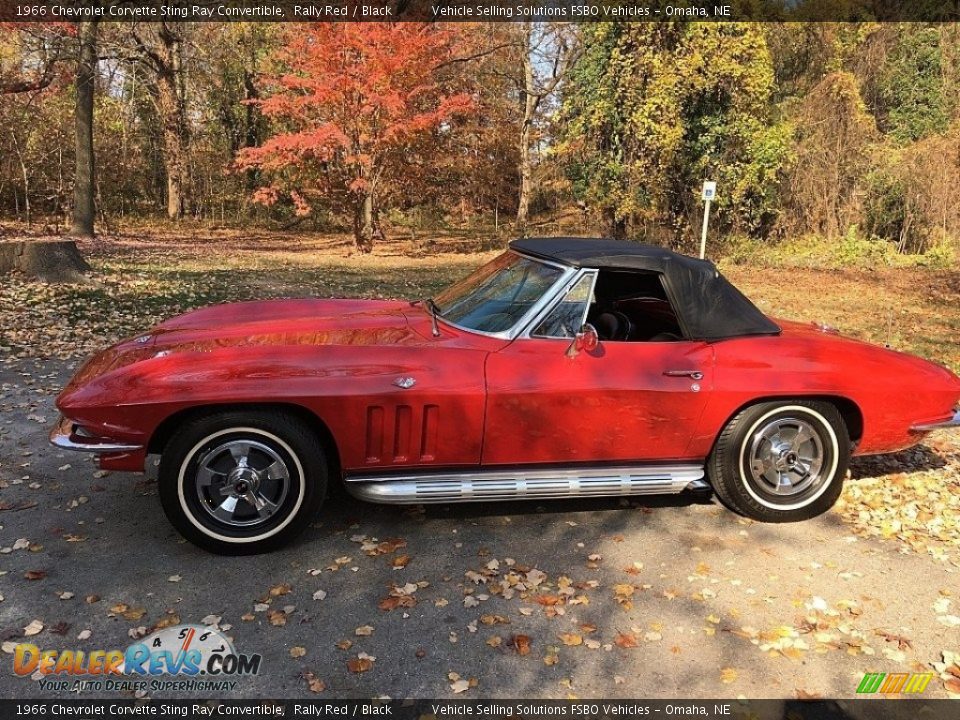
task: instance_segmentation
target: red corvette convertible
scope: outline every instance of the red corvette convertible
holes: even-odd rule
[[[443,503],[505,499],[658,494],[710,487],[728,508],[761,521],[780,522],[810,518],[826,511],[839,496],[850,454],[884,453],[912,446],[929,430],[960,426],[960,379],[943,367],[912,356],[841,337],[829,328],[767,318],[709,263],[637,243],[590,239],[519,239],[503,254],[430,300],[396,301],[299,299],[229,304],[187,313],[92,357],[56,400],[63,417],[50,436],[55,446],[98,453],[102,468],[142,472],[149,455],[159,455],[159,492],[166,515],[184,537],[210,551],[235,554],[264,551],[282,545],[304,528],[321,506],[330,483],[341,482],[358,498],[381,503]]]

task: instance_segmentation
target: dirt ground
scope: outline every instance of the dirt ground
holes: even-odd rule
[[[0,636],[3,646],[0,697],[76,697],[12,674],[12,647],[26,640],[45,648],[122,649],[138,635],[169,623],[215,624],[232,636],[239,651],[264,654],[263,672],[240,680],[233,696],[248,697],[467,697],[852,697],[865,672],[935,672],[924,698],[960,695],[960,433],[939,433],[907,453],[855,460],[840,504],[826,516],[804,523],[771,527],[736,517],[709,498],[688,497],[643,501],[599,500],[414,508],[380,507],[334,498],[301,541],[268,557],[224,558],[208,555],[179,540],[162,515],[154,483],[139,475],[98,472],[88,459],[50,448],[45,437],[56,416],[52,401],[83,355],[190,307],[235,299],[305,295],[414,298],[430,294],[497,252],[496,244],[446,238],[436,242],[382,244],[372,257],[351,255],[346,237],[199,231],[189,238],[141,233],[83,248],[96,273],[88,286],[52,286],[5,277],[0,288]],[[780,267],[722,266],[731,279],[771,315],[836,324],[843,332],[941,360],[960,371],[960,271],[898,269],[826,271]]]

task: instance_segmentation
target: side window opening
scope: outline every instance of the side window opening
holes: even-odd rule
[[[583,325],[589,307],[593,305],[591,291],[593,284],[594,276],[591,272],[583,275],[533,331],[531,335],[535,337],[552,338],[573,338]]]
[[[587,321],[596,326],[600,340],[628,342],[666,342],[682,340],[683,334],[676,314],[668,299],[660,273],[617,270],[600,270],[594,290],[594,301],[591,305]]]

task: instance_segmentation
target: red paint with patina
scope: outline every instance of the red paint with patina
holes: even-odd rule
[[[415,468],[675,460],[703,461],[725,423],[744,406],[763,398],[828,397],[840,403],[854,433],[857,454],[898,450],[919,441],[910,425],[948,418],[960,398],[960,380],[944,368],[916,357],[855,341],[806,325],[781,321],[782,334],[715,341],[602,343],[594,350],[567,357],[565,340],[520,338],[510,341],[458,330],[441,321],[439,338],[432,335],[430,317],[422,307],[403,302],[303,299],[230,304],[203,309],[169,320],[151,331],[145,341],[127,340],[89,359],[58,398],[60,412],[92,433],[117,441],[145,446],[144,451],[100,456],[103,467],[142,472],[146,454],[189,412],[227,406],[272,404],[296,407],[331,436],[344,473],[373,473]],[[704,374],[694,392],[691,377],[664,377],[665,370],[697,369]],[[407,390],[394,382],[409,375],[418,382]]]

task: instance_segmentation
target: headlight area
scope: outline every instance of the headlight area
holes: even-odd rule
[[[103,437],[65,417],[61,416],[60,420],[50,432],[50,442],[57,447],[68,450],[95,453],[130,453],[144,450],[142,445],[126,443]]]
[[[100,469],[116,471],[143,472],[146,458],[146,449],[143,445],[121,441],[100,435],[63,416],[52,429],[49,438],[52,444],[61,449],[96,454]]]

